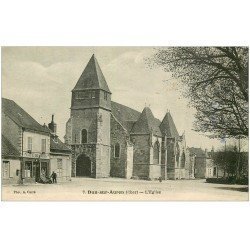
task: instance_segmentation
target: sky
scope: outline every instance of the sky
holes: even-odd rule
[[[209,138],[200,133],[193,131],[193,127],[195,110],[188,106],[188,100],[182,97],[181,92],[181,83],[171,77],[170,73],[165,72],[160,68],[156,68],[150,69],[145,62],[145,58],[150,57],[156,50],[151,47],[2,47],[2,97],[12,99],[41,124],[48,124],[51,120],[51,115],[55,114],[55,120],[59,137],[63,140],[65,133],[65,125],[70,116],[71,92],[93,53],[96,57],[112,93],[112,100],[140,111],[146,106],[150,107],[155,117],[161,120],[169,109],[180,135],[185,132],[187,146],[192,147],[202,147],[200,148],[211,150],[212,146],[216,148],[220,148],[225,144],[222,141]]]

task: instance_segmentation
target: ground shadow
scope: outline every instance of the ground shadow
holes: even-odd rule
[[[247,187],[215,187],[216,189],[229,190],[241,192],[248,192],[249,190],[249,188]]]

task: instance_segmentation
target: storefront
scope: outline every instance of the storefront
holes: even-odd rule
[[[33,158],[23,158],[23,160],[22,177],[25,182],[38,182],[41,177],[45,177],[49,178],[50,176],[50,163],[49,159]]]

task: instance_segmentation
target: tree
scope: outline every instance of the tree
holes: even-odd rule
[[[238,157],[237,150],[236,148],[232,146],[228,146],[227,150],[221,149],[214,153],[212,159],[215,166],[217,166],[218,170],[222,170],[224,174],[224,177],[229,176],[233,177],[236,176],[237,170],[237,161]]]
[[[180,80],[184,96],[189,99],[190,106],[194,107],[197,111],[195,115],[196,121],[194,125],[194,130],[205,133],[210,136],[223,138],[227,137],[248,136],[248,48],[244,47],[170,47],[157,49],[155,54],[151,58],[147,58],[147,62],[151,67],[160,66],[167,72],[171,72],[173,77]]]
[[[241,152],[240,149],[235,146],[231,145],[228,145],[227,148],[222,148],[216,152],[213,153],[212,158],[214,165],[217,166],[218,170],[222,170],[224,174],[224,177],[233,177],[237,180],[248,176],[248,153],[246,152]]]

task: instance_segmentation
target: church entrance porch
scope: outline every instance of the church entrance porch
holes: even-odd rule
[[[76,160],[76,177],[91,177],[91,162],[90,158],[85,155],[86,154],[81,154],[81,156],[80,154]]]

